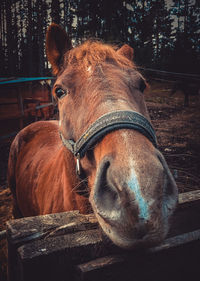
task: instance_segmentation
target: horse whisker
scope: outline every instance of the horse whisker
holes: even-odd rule
[[[88,192],[89,195],[89,192],[87,184],[88,178],[84,178],[86,179],[81,180],[76,186],[72,188],[71,192]],[[82,185],[84,185],[85,188],[84,189]]]

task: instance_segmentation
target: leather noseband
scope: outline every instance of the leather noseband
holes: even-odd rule
[[[65,139],[60,131],[60,136],[63,143],[66,148],[70,150],[77,159],[77,173],[80,177],[80,159],[83,158],[88,149],[92,147],[104,136],[110,132],[115,130],[124,129],[131,129],[135,130],[139,132],[146,137],[152,142],[155,147],[157,147],[157,141],[156,137],[155,132],[151,124],[144,116],[137,112],[133,111],[115,111],[103,115],[99,118],[92,124],[89,127],[81,137],[76,141],[69,139]]]

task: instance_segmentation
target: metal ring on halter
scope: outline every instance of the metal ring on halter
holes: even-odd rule
[[[80,154],[78,153],[76,157],[76,172],[78,176],[81,176],[81,172],[80,159]]]

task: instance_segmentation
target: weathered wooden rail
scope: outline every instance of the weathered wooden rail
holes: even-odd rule
[[[77,212],[70,212],[40,216],[8,221],[7,226],[8,254],[8,265],[9,281],[30,281],[35,280],[40,281],[62,281],[67,280],[86,281],[127,280],[138,281],[189,280],[199,280],[200,276],[200,190],[196,191],[185,193],[179,195],[179,205],[173,218],[171,230],[166,240],[160,245],[145,251],[137,250],[139,251],[126,252],[110,245],[105,244],[103,240],[96,220],[93,215],[82,215]]]

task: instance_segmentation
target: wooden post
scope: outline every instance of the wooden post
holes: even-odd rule
[[[20,130],[23,129],[24,125],[23,118],[24,120],[24,113],[23,100],[21,91],[19,85],[17,88],[17,92],[18,106],[20,114],[21,115],[19,119],[19,126]]]

